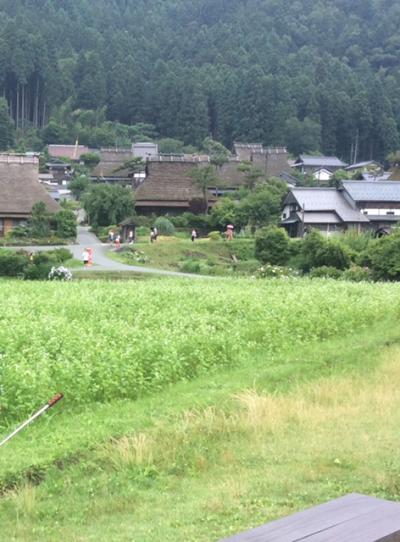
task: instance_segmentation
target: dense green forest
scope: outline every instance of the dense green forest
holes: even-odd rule
[[[0,87],[19,133],[44,128],[53,116],[54,120],[41,140],[64,138],[63,127],[75,110],[96,110],[107,120],[130,125],[153,124],[159,136],[178,138],[186,144],[199,144],[208,134],[230,147],[234,139],[261,141],[268,145],[287,145],[291,152],[316,151],[338,155],[348,160],[374,157],[380,159],[399,147],[400,113],[400,3],[394,0],[0,0]],[[95,114],[89,122],[98,127]]]

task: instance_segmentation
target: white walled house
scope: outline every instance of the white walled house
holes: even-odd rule
[[[302,237],[310,228],[316,228],[326,235],[332,235],[352,229],[359,231],[369,231],[379,235],[389,232],[393,226],[400,222],[400,182],[394,181],[343,181],[340,188],[323,188],[319,187],[305,188],[292,188],[285,200],[281,220],[281,224],[292,237]]]
[[[400,181],[343,181],[342,184],[344,197],[349,201],[353,202],[363,215],[367,217],[374,231],[379,232],[388,232],[392,226],[400,222]]]
[[[327,184],[333,176],[333,172],[325,168],[321,168],[317,170],[313,173],[313,175],[314,179],[318,181],[319,184]]]

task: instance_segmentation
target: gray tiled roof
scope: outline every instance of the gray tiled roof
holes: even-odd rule
[[[345,181],[342,183],[344,188],[354,201],[369,201],[392,202],[400,202],[400,182],[396,181],[381,181],[377,182],[371,181]]]
[[[365,168],[365,167],[374,165],[378,167],[383,167],[381,164],[373,160],[369,160],[371,161],[365,161],[352,164],[346,167],[346,170],[350,170],[348,171],[359,169]]]
[[[336,157],[332,156],[320,156],[304,155],[300,155],[299,160],[295,163],[303,163],[304,166],[313,167],[324,167],[329,169],[329,167],[339,168],[343,168],[347,166],[347,164]]]
[[[301,208],[303,208],[307,211],[316,211],[320,212],[327,211],[334,211],[340,218],[344,222],[368,222],[368,219],[356,209],[353,209],[345,199],[342,193],[335,188],[292,188],[291,193],[297,201]]]

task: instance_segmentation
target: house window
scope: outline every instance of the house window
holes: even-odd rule
[[[386,215],[395,215],[395,212],[393,211],[388,211],[387,210]]]
[[[366,210],[364,210],[362,211],[364,215],[368,215],[368,211]]]
[[[286,219],[287,217],[286,213],[283,213],[282,216],[283,219]]]

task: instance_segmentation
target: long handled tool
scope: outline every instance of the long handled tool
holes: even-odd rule
[[[13,432],[3,439],[0,443],[0,447],[3,445],[28,425],[45,412],[52,407],[63,398],[63,393],[58,393],[51,399],[42,407],[27,420],[17,427]]]

